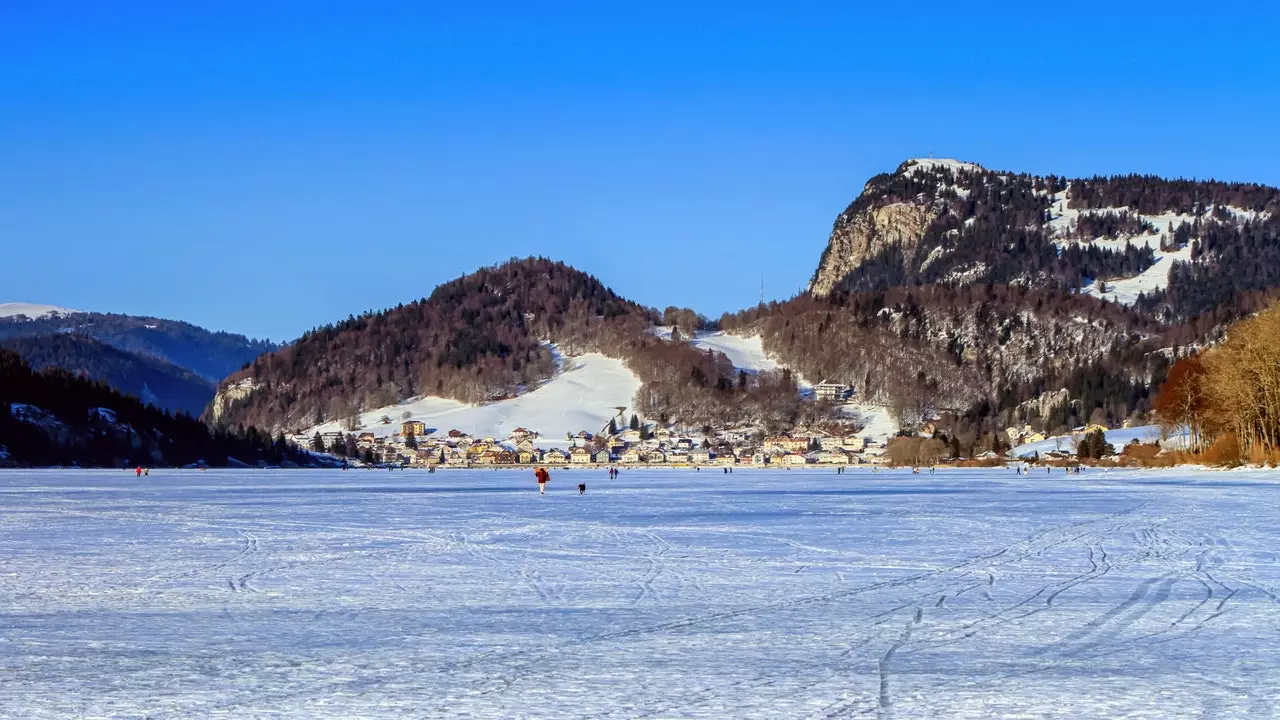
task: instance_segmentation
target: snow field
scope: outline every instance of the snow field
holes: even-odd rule
[[[13,302],[8,303],[0,303],[0,318],[12,317],[22,315],[30,319],[37,319],[52,314],[60,314],[64,315],[77,313],[78,311],[51,305],[47,305]]]
[[[1057,451],[1074,453],[1077,441],[1083,439],[1084,433],[1072,435],[1054,436],[1041,441],[1023,444],[1013,448],[1010,454],[1015,457],[1028,458],[1034,455]],[[1140,426],[1131,428],[1109,429],[1104,431],[1105,438],[1118,452],[1127,444],[1135,440],[1144,443],[1156,443],[1161,441],[1161,432],[1159,426]]]
[[[515,398],[481,405],[469,405],[453,400],[430,396],[362,413],[360,431],[385,436],[397,433],[404,419],[420,420],[441,435],[455,428],[477,437],[491,436],[500,440],[507,438],[518,426],[542,433],[537,443],[544,447],[567,445],[566,434],[585,430],[596,434],[616,415],[618,406],[630,408],[641,381],[619,360],[593,353],[562,358],[562,370],[555,377],[534,389]],[[308,436],[316,432],[347,431],[341,420],[307,429]],[[385,415],[393,421],[384,425],[379,421]],[[406,411],[410,418],[401,418]]]
[[[1007,470],[940,471],[936,474],[823,470],[749,472],[630,471],[610,482],[603,471],[556,472],[545,498],[525,472],[156,471],[140,481],[121,471],[0,471],[0,642],[4,659],[0,717],[299,718],[829,718],[870,716],[904,718],[1129,718],[1274,717],[1280,706],[1280,572],[1276,561],[1279,476],[1272,472],[1152,471],[1018,476]],[[571,488],[585,478],[587,496]]]

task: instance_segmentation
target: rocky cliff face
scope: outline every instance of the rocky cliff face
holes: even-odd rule
[[[930,206],[906,202],[895,202],[881,207],[867,208],[844,213],[838,218],[829,240],[828,247],[808,289],[815,295],[821,297],[828,295],[840,280],[868,259],[894,246],[899,247],[905,256],[912,257],[930,223],[937,217],[937,211]]]
[[[258,389],[259,385],[250,378],[246,378],[225,385],[218,390],[209,407],[209,419],[215,424],[225,417],[229,409],[236,403],[247,398]]]
[[[981,166],[951,160],[919,159],[905,161],[894,173],[877,175],[869,181],[860,195],[836,220],[826,248],[808,289],[816,297],[826,297],[851,273],[869,261],[896,249],[908,266],[918,265],[916,256],[922,240],[936,220],[949,211],[951,202],[965,200],[968,194],[966,187],[973,178],[987,173]]]

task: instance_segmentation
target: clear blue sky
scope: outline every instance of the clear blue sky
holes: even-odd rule
[[[762,272],[769,297],[786,298],[802,287],[815,267],[833,220],[871,175],[931,151],[1000,168],[1071,175],[1134,172],[1280,183],[1280,13],[1271,3],[1034,3],[830,2],[641,3],[115,2],[0,2],[0,299],[168,317],[279,340],[351,313],[426,296],[437,283],[513,256],[547,255],[595,274],[619,292],[646,304],[690,306],[712,316],[756,302]]]

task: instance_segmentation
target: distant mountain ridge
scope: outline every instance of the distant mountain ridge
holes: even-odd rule
[[[71,311],[53,308],[57,312],[48,312],[37,317],[9,316],[0,318],[0,339],[7,338],[73,333],[89,336],[123,351],[157,358],[187,369],[215,383],[238,370],[258,355],[279,348],[277,344],[264,340],[253,340],[238,334],[207,330],[186,322],[143,316]]]
[[[60,368],[106,382],[122,392],[133,395],[164,409],[198,415],[213,397],[217,382],[238,370],[259,355],[279,347],[275,344],[230,333],[209,331],[186,322],[147,317],[77,311],[55,306],[23,303],[0,303],[0,346],[12,348],[36,368]]]
[[[14,352],[0,348],[0,467],[63,465],[107,467],[204,464],[214,466],[257,464],[313,464],[312,457],[288,446],[282,437],[271,437],[252,429],[212,429],[187,414],[173,415],[132,397],[127,397],[99,381],[59,369],[34,370]]]
[[[17,337],[0,340],[0,347],[13,351],[36,371],[55,368],[104,382],[123,394],[130,395],[161,409],[198,416],[213,396],[216,385],[193,372],[156,358],[124,351],[85,335],[63,333],[54,335]]]

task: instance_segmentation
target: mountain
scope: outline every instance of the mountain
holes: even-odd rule
[[[161,409],[198,416],[215,394],[214,383],[188,370],[149,356],[126,352],[86,335],[72,334],[57,334],[15,337],[0,340],[0,347],[14,351],[35,370],[57,368],[104,382],[123,394],[134,396]]]
[[[765,349],[806,374],[841,379],[861,388],[864,397],[900,407],[950,408],[988,419],[989,427],[1025,422],[1082,423],[1096,412],[1115,424],[1148,407],[1146,387],[1160,379],[1175,348],[1214,340],[1227,322],[1257,309],[1280,288],[1280,191],[1263,185],[1165,179],[1139,175],[1074,179],[1003,172],[956,160],[917,159],[874,177],[837,219],[807,291],[797,298],[722,317],[722,328],[762,334]]]
[[[252,340],[237,334],[209,331],[189,323],[157,318],[75,311],[51,306],[41,306],[18,303],[0,304],[0,340],[22,337],[50,336],[60,334],[76,334],[90,337],[125,352],[161,360],[188,370],[214,383],[238,370],[258,355],[276,349],[278,345],[262,340]]]
[[[820,299],[836,292],[874,291],[896,286],[1002,284],[1084,293],[1129,306],[1164,322],[1188,322],[1205,313],[1245,313],[1261,307],[1260,297],[1280,285],[1280,189],[1255,184],[1165,179],[1142,175],[1071,179],[995,171],[953,160],[921,159],[905,161],[895,172],[875,176],[836,221],[808,291]]]
[[[85,312],[48,305],[0,303],[0,346],[14,350],[27,362],[38,369],[59,368],[105,382],[125,394],[132,395],[163,409],[198,416],[215,395],[216,383],[264,352],[276,349],[278,345],[225,332],[214,332],[183,322],[155,318]]]
[[[105,384],[61,369],[35,371],[14,352],[0,349],[0,466],[51,465],[77,464],[84,466],[129,467],[140,465],[186,465],[196,463],[220,466],[248,463],[309,463],[311,458],[286,446],[282,436],[274,439],[255,430],[213,430],[187,414],[171,414],[120,393]]]
[[[418,395],[429,395],[472,404],[514,395],[553,377],[558,367],[550,342],[572,355],[622,343],[614,334],[633,334],[648,324],[647,310],[615,294],[594,278],[562,264],[536,258],[484,269],[437,287],[429,297],[384,312],[369,313],[309,332],[287,347],[256,359],[249,368],[230,377],[210,411],[211,420],[255,423],[278,427],[303,427],[353,415],[363,408],[376,408]]]

